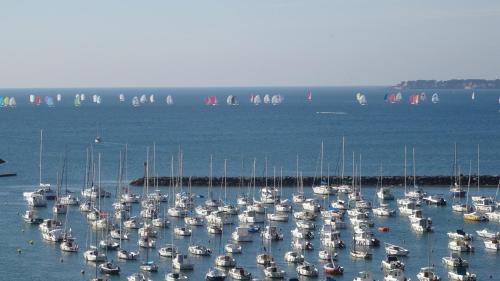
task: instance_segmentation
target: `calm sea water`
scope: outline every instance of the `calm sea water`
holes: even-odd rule
[[[108,190],[112,191],[117,177],[119,152],[128,143],[128,179],[141,176],[147,149],[156,146],[155,173],[162,175],[169,173],[170,157],[183,147],[185,175],[208,175],[210,154],[214,155],[214,174],[222,174],[224,158],[228,160],[229,175],[239,175],[243,160],[243,173],[249,175],[253,158],[257,158],[258,174],[264,174],[264,158],[268,159],[269,175],[274,167],[283,168],[284,174],[295,174],[295,160],[298,153],[300,160],[300,169],[306,174],[317,174],[321,140],[325,147],[325,168],[330,165],[330,173],[336,175],[342,135],[346,137],[346,173],[350,174],[352,153],[362,156],[362,171],[364,175],[377,175],[382,165],[384,175],[399,175],[403,173],[404,146],[415,147],[417,175],[446,175],[452,172],[454,141],[458,144],[458,164],[467,173],[470,159],[476,169],[477,145],[480,144],[480,170],[482,174],[497,175],[500,162],[499,91],[476,91],[476,100],[472,103],[469,91],[439,91],[441,102],[436,104],[425,103],[415,107],[408,104],[386,104],[382,98],[390,90],[380,87],[313,88],[313,102],[305,102],[306,88],[124,89],[32,89],[0,90],[0,96],[17,96],[17,108],[0,108],[1,158],[9,162],[0,166],[0,172],[13,171],[19,173],[16,178],[0,178],[1,211],[0,232],[3,248],[0,252],[0,271],[7,280],[87,280],[95,269],[83,261],[82,253],[66,255],[53,245],[42,241],[37,228],[25,225],[18,215],[26,209],[21,192],[31,190],[38,182],[38,162],[39,130],[44,129],[43,181],[55,184],[56,174],[60,171],[62,154],[67,153],[70,187],[78,190],[83,182],[85,150],[99,132],[104,141],[94,149],[102,154],[102,178]],[[443,278],[446,274],[439,259],[448,254],[446,232],[463,226],[468,232],[486,227],[499,231],[499,225],[492,223],[475,224],[465,223],[448,208],[427,208],[423,211],[434,219],[436,231],[428,236],[413,234],[405,218],[375,219],[376,225],[391,226],[391,232],[377,235],[381,240],[406,245],[412,253],[405,261],[408,275],[414,279],[419,267],[427,266],[429,242],[433,252],[430,258]],[[500,273],[494,266],[499,263],[498,254],[485,251],[480,240],[474,242],[477,252],[466,257],[471,263],[471,271],[479,273],[479,280],[487,280],[490,274],[498,277]],[[379,268],[384,249],[375,249],[372,261],[352,261],[347,250],[339,250],[339,263],[347,269],[343,277],[335,277],[340,280],[351,280],[356,272],[364,269],[371,270],[377,278],[383,278]],[[262,270],[255,265],[255,256],[261,244],[256,236],[254,242],[244,246],[244,254],[236,257],[238,263],[247,265],[254,275],[262,277]],[[284,95],[286,101],[280,106],[251,106],[248,101],[251,93]],[[86,227],[77,208],[69,210],[69,222],[83,250],[86,243]],[[28,104],[28,94],[52,95],[63,94],[63,102],[52,108],[41,106],[35,107]],[[241,106],[230,107],[223,104],[213,107],[203,106],[203,96],[218,95],[220,101],[228,94],[238,95]],[[71,105],[75,93],[100,94],[103,101],[101,105],[85,104],[77,109]],[[289,248],[289,238],[271,245],[274,256],[290,275],[294,276],[294,268],[283,263],[283,255]],[[215,257],[196,258],[195,271],[188,273],[193,280],[200,280]],[[130,104],[130,96],[141,94],[156,94],[157,103],[134,108]],[[205,228],[198,228],[193,239],[203,240],[218,252],[218,239],[208,235]],[[122,263],[122,278],[138,270],[138,262]],[[358,106],[353,95],[358,91],[364,92],[368,100],[368,106]],[[160,281],[170,261],[154,257],[161,265],[161,272],[151,276]],[[174,95],[175,105],[167,108],[163,98],[168,94]],[[161,234],[159,245],[170,241],[170,231]],[[126,246],[135,250],[137,240],[134,234]],[[341,232],[348,245],[351,231],[349,227]],[[175,243],[183,244],[185,251],[190,238],[176,239]],[[305,254],[318,265],[316,251]],[[117,95],[126,94],[127,102],[119,105]],[[195,187],[194,192],[205,194],[207,189]],[[222,241],[226,241],[231,230],[227,228]],[[48,208],[39,213],[49,217]],[[281,226],[287,234],[290,224]],[[372,196],[372,189],[366,189],[367,196]],[[485,193],[493,194],[494,190],[484,189]],[[333,112],[337,114],[320,114],[316,112]],[[236,192],[232,191],[229,198],[235,198]],[[293,190],[285,189],[288,196]],[[406,98],[411,92],[403,92]],[[35,245],[27,244],[32,239]],[[434,187],[427,190],[437,192]]]

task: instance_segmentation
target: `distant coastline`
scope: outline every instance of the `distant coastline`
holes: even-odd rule
[[[481,79],[454,79],[450,80],[413,80],[403,81],[393,87],[393,88],[402,90],[409,89],[467,89],[471,90],[476,89],[500,89],[500,79],[491,80]]]

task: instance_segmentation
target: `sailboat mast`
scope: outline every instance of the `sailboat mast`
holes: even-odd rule
[[[343,184],[344,174],[345,170],[345,138],[343,135],[342,140],[342,159],[341,176],[341,184]]]
[[[42,182],[42,161],[43,143],[43,130],[44,129],[40,130],[40,147],[39,152],[40,150],[39,157],[39,183],[41,186]]]
[[[457,170],[457,144],[455,141],[454,148],[454,172],[455,180],[455,184],[457,184],[457,179],[458,175]]]
[[[227,194],[227,159],[224,159],[224,204],[226,204],[227,200],[226,202]]]
[[[321,149],[320,170],[320,184],[321,186],[321,182],[323,179],[323,152],[324,154],[323,148],[324,150],[323,145],[323,140],[321,143]]]
[[[479,143],[477,146],[477,190],[479,194],[480,182],[480,175],[479,171],[480,163],[480,152]]]
[[[406,195],[407,187],[407,147],[405,144],[404,151],[404,185],[405,193]]]
[[[413,158],[413,183],[415,189],[416,186],[416,174],[415,159],[415,149],[414,146],[412,150]]]

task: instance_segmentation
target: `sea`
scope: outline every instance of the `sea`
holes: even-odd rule
[[[210,172],[210,158],[214,177],[223,175],[226,160],[228,176],[251,176],[255,160],[257,176],[264,176],[295,175],[298,169],[305,175],[331,175],[352,174],[354,161],[357,171],[363,175],[403,175],[405,168],[405,148],[408,174],[425,175],[452,175],[454,171],[454,151],[457,146],[457,169],[463,174],[498,175],[500,164],[500,90],[475,90],[475,99],[471,98],[472,90],[402,90],[403,101],[394,104],[386,103],[384,95],[396,92],[388,87],[359,87],[172,88],[0,89],[0,96],[15,96],[17,107],[0,107],[0,158],[8,162],[0,165],[0,174],[14,172],[18,176],[0,178],[0,236],[2,247],[0,254],[1,280],[88,280],[95,276],[95,265],[84,261],[83,250],[91,244],[87,223],[77,207],[69,209],[67,221],[81,249],[77,254],[62,253],[57,245],[43,241],[37,227],[25,224],[20,217],[27,208],[21,193],[34,190],[40,180],[39,165],[40,135],[43,130],[41,181],[55,185],[65,163],[68,189],[77,194],[84,184],[87,150],[101,156],[101,185],[115,195],[121,154],[126,156],[126,180],[144,176],[144,161],[150,160],[150,175],[170,175],[172,157],[176,164],[181,153],[183,176],[207,176]],[[461,216],[451,211],[451,200],[445,187],[423,187],[428,193],[444,193],[449,204],[445,207],[422,207],[426,216],[432,217],[435,231],[424,236],[412,232],[407,218],[399,216],[388,218],[374,218],[376,236],[382,241],[400,245],[410,250],[410,255],[402,260],[406,263],[406,275],[415,281],[419,268],[433,264],[442,279],[448,279],[440,258],[449,255],[446,232],[461,228],[471,233],[484,228],[500,232],[499,222],[476,223],[464,222]],[[195,270],[186,273],[191,280],[201,280],[230,236],[235,224],[224,227],[223,237],[209,235],[204,227],[194,228],[192,238],[172,237],[172,229],[160,230],[156,249],[151,249],[148,255],[160,265],[160,272],[149,274],[152,280],[163,280],[165,272],[170,270],[170,260],[157,256],[158,247],[172,241],[185,253],[190,243],[201,242],[214,249],[211,257],[191,257],[195,263]],[[243,253],[234,256],[238,263],[251,271],[254,277],[263,278],[262,268],[255,263],[255,256],[266,248],[286,272],[288,278],[296,276],[295,267],[283,261],[284,253],[290,249],[290,232],[294,226],[292,220],[288,223],[275,223],[286,234],[283,241],[264,243],[256,234],[252,242],[243,245]],[[349,252],[352,229],[349,225],[341,234],[348,247],[336,250],[339,264],[345,268],[344,276],[334,276],[334,280],[352,280],[359,271],[370,270],[378,280],[384,279],[379,264],[384,257],[383,247],[372,248],[373,258],[367,261],[350,259]],[[471,264],[469,271],[476,273],[479,280],[496,280],[500,274],[498,253],[485,250],[482,240],[475,235],[475,253],[462,254]],[[141,258],[134,262],[115,261],[121,266],[121,275],[108,277],[114,280],[125,280],[127,276],[139,270],[139,261],[147,255],[141,248]],[[281,105],[250,104],[250,95],[282,95],[283,101]],[[62,100],[51,107],[42,104],[37,106],[28,102],[31,94],[46,97],[61,94]],[[322,262],[318,260],[319,226],[314,241],[315,251],[305,251],[306,259],[322,269]],[[155,95],[155,102],[132,107],[131,98],[143,95]],[[408,96],[426,92],[427,100],[417,105],[409,105]],[[471,195],[478,193],[495,196],[496,188],[471,187]],[[196,202],[201,205],[207,195],[207,187],[192,187],[192,192],[200,195]],[[132,232],[130,241],[124,241],[124,248],[137,249],[137,232]],[[228,186],[227,200],[234,201],[241,188]],[[208,106],[203,103],[206,96],[218,96],[218,106]],[[228,95],[237,95],[239,106],[228,106],[225,101]],[[375,203],[375,189],[367,186],[362,193]],[[86,94],[86,100],[78,107],[74,107],[75,94]],[[366,94],[367,105],[361,106],[355,98],[357,92]],[[52,217],[50,206],[36,211],[43,217]],[[290,198],[295,187],[284,186],[282,196]],[[429,99],[434,92],[439,93],[440,103],[432,104]],[[93,94],[101,95],[101,104],[90,102]],[[394,187],[395,196],[401,197],[404,191],[401,187]],[[378,226],[387,226],[391,230],[386,233],[377,232]],[[165,97],[172,94],[174,105],[166,105]],[[335,196],[318,199],[326,206]],[[114,198],[101,202],[109,210]],[[181,220],[171,218],[172,226],[184,224]],[[312,101],[305,100],[307,91],[312,91]],[[142,193],[142,187],[130,187],[137,193]],[[310,187],[305,187],[305,193],[313,197]],[[118,101],[119,93],[125,96],[125,102]],[[323,142],[323,172],[320,167]],[[218,188],[215,194],[224,196]],[[324,273],[317,280],[325,280]],[[95,144],[96,136],[102,140]]]

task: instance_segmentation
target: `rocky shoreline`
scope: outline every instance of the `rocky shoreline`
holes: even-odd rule
[[[416,181],[417,185],[424,186],[440,186],[447,187],[452,183],[452,176],[417,176]],[[186,187],[191,179],[191,186],[208,186],[210,177],[194,176],[192,177],[182,177],[182,185]],[[246,187],[252,183],[252,178],[248,177],[227,177],[227,187],[234,187],[242,186]],[[480,177],[480,183],[481,187],[495,187],[499,184],[500,176],[495,176],[485,175]],[[404,183],[404,176],[383,176],[383,184],[389,186],[402,186]],[[172,182],[170,177],[153,177],[148,179],[150,186],[154,186],[155,182],[159,186],[170,186]],[[377,186],[379,180],[379,176],[366,176],[362,178],[362,186]],[[296,177],[292,176],[283,177],[283,186],[296,186],[297,182]],[[319,179],[312,177],[303,177],[304,186],[311,186],[315,180],[319,184]],[[129,185],[136,186],[143,186],[145,179],[142,177],[131,181]],[[212,177],[212,186],[219,186],[223,183],[224,177]],[[256,177],[255,182],[256,186],[264,186],[266,181],[265,177]],[[329,184],[336,184],[340,183],[340,177],[330,177]],[[477,176],[471,176],[471,188],[477,186]],[[407,176],[407,186],[413,185],[413,176]],[[461,176],[461,184],[466,185],[468,181],[468,176]],[[351,177],[344,177],[344,184],[351,184]],[[273,178],[268,178],[267,185],[273,185]],[[177,177],[173,177],[174,183],[181,180]],[[280,179],[276,179],[277,186]]]

